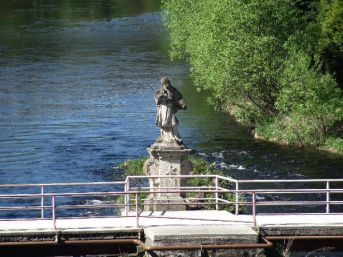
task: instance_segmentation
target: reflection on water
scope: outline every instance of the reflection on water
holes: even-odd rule
[[[158,87],[159,78],[168,75],[183,94],[189,106],[188,112],[179,112],[180,131],[188,145],[231,175],[238,178],[265,178],[342,177],[343,158],[336,155],[255,141],[247,131],[239,126],[226,114],[214,113],[206,103],[206,94],[196,94],[188,77],[188,65],[168,62],[166,34],[163,29],[159,12],[159,1],[145,0],[59,1],[13,0],[0,2],[0,165],[0,182],[5,183],[112,180],[115,176],[111,168],[126,159],[139,157],[147,155],[145,148],[153,142],[158,134],[158,128],[154,125],[155,107],[152,95]]]

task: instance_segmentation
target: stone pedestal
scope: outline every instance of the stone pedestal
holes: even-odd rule
[[[149,152],[150,158],[144,163],[144,174],[151,176],[167,176],[162,178],[153,178],[149,179],[151,193],[145,201],[145,211],[181,210],[186,210],[186,203],[181,193],[167,193],[170,191],[179,191],[185,180],[173,176],[184,175],[189,175],[192,169],[192,163],[187,158],[192,151],[192,150],[182,145],[180,145],[173,141],[169,142],[165,142],[157,142],[152,145],[146,150]],[[167,191],[166,193],[155,192],[157,191]]]

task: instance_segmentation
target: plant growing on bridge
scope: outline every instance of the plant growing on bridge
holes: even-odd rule
[[[210,163],[205,160],[191,155],[190,160],[193,165],[192,175],[220,175],[224,176],[223,172],[215,168],[215,165]],[[187,186],[201,187],[205,187],[210,186],[215,187],[215,179],[211,178],[198,178],[194,177],[196,178],[191,178],[187,180]],[[192,193],[188,195],[191,197],[210,199],[215,199],[215,193]],[[218,180],[218,188],[230,189],[234,189],[231,187],[233,186],[231,182],[226,180]],[[234,202],[235,198],[234,194],[230,193],[219,193],[218,197],[224,200]],[[216,204],[212,201],[213,204],[207,205],[198,205],[194,207],[198,209],[200,208],[205,209],[214,209]],[[225,204],[224,207],[219,207],[226,210],[232,212],[234,211],[234,205],[229,205]],[[244,212],[246,210],[240,206],[240,212]],[[238,199],[241,201],[244,199]]]
[[[127,176],[134,175],[144,175],[143,172],[143,167],[144,163],[148,158],[146,157],[141,158],[133,160],[127,160],[119,164],[118,168],[125,171],[123,175]]]

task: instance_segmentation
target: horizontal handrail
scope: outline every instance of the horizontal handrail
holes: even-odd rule
[[[311,182],[309,183],[316,182],[343,182],[343,179],[276,179],[272,180],[268,179],[262,180],[244,180],[234,179],[230,177],[226,177],[219,175],[207,174],[203,174],[205,175],[166,175],[162,176],[154,175],[156,176],[138,175],[133,175],[127,176],[127,179],[144,178],[195,178],[193,177],[202,178],[216,178],[230,181],[234,182],[245,183],[269,183],[290,182]]]
[[[16,184],[0,184],[0,188],[11,187],[38,187],[45,186],[43,187],[56,186],[72,186],[105,185],[120,185],[126,184],[127,180],[131,179],[152,178],[216,178],[225,180],[233,182],[244,183],[298,183],[296,182],[303,183],[328,182],[343,182],[343,179],[292,179],[288,180],[284,179],[278,180],[241,180],[233,179],[229,177],[226,177],[218,175],[175,175],[157,176],[153,176],[136,175],[132,176],[127,176],[125,181],[100,182],[70,182],[48,183],[38,183]]]
[[[37,187],[41,189],[36,193],[4,193],[0,194],[0,200],[10,201],[10,199],[41,199],[41,205],[35,205],[31,203],[13,201],[9,206],[3,206],[9,203],[5,202],[0,207],[0,211],[41,210],[42,214],[40,218],[44,218],[44,210],[50,210],[55,224],[56,222],[56,210],[67,209],[76,209],[117,208],[124,207],[127,216],[131,206],[136,212],[137,225],[139,218],[139,208],[143,205],[153,205],[156,203],[139,201],[138,195],[179,194],[183,194],[189,202],[187,204],[192,205],[215,206],[216,211],[221,206],[231,205],[236,208],[237,216],[239,206],[251,206],[255,224],[256,224],[257,206],[288,205],[293,205],[314,206],[321,205],[326,206],[326,214],[330,214],[330,205],[343,205],[343,200],[330,199],[330,194],[343,194],[343,188],[331,188],[329,183],[343,182],[343,179],[295,179],[287,180],[283,179],[279,180],[239,180],[212,174],[203,175],[181,175],[147,176],[139,175],[127,176],[125,181],[103,182],[44,183],[32,184],[8,184],[0,185],[0,188],[12,188],[12,190],[25,187],[30,188]],[[162,179],[164,178],[177,178],[181,179],[200,178],[210,178],[209,184],[202,186],[181,186],[152,188],[145,186],[139,187],[130,185],[137,185],[137,180],[146,179]],[[102,188],[98,191],[92,187],[93,191],[85,192],[47,192],[46,188],[62,186],[67,188],[78,187],[102,186],[103,185],[119,185],[124,186],[123,191],[108,191],[108,188]],[[114,198],[108,203],[89,204],[89,202],[82,204],[75,202],[75,204],[62,203],[59,199],[89,197],[121,197],[125,197],[123,204],[120,202],[113,202]],[[309,200],[298,199],[274,200],[259,199],[257,196],[274,194],[310,194]],[[323,188],[304,188],[305,186],[301,185],[302,188],[288,188],[289,183],[304,183],[310,187],[312,183],[325,183]],[[168,206],[169,205],[184,205],[186,202],[170,201],[159,202],[158,205]],[[235,200],[231,201],[225,199],[227,194],[231,194],[235,196]],[[257,188],[252,186],[256,183],[263,183],[267,185],[262,188]],[[231,182],[228,188],[224,188],[220,181],[227,181]],[[325,199],[315,198],[310,196],[319,194],[323,195]],[[267,188],[276,183],[278,187],[287,186],[286,188]],[[210,195],[191,195],[189,193],[201,194],[208,193]],[[245,184],[244,190],[239,187],[240,184]],[[241,196],[250,201],[241,201]],[[320,187],[317,185],[312,185],[312,187]],[[249,184],[251,188],[245,186]],[[136,183],[132,183],[134,179]]]
[[[45,183],[41,183],[33,184],[35,183],[23,184],[0,184],[0,188],[11,187],[38,187],[45,186],[43,187],[58,186],[76,186],[99,185],[112,185],[125,184],[125,181],[113,181],[111,182],[73,182]]]
[[[302,183],[307,183],[324,182],[343,182],[343,179],[292,179],[288,180],[284,179],[279,180],[275,179],[277,180],[237,180],[237,182],[242,183],[293,183],[297,182]]]
[[[245,190],[232,190],[228,189],[214,190],[209,189],[197,190],[183,190],[185,189],[177,190],[168,190],[176,187],[163,187],[167,190],[142,191],[137,190],[124,192],[120,191],[96,192],[91,192],[69,193],[48,193],[40,194],[42,193],[30,194],[0,194],[0,198],[23,198],[53,197],[51,196],[60,197],[72,197],[95,196],[115,196],[135,194],[140,194],[163,193],[224,193],[242,193],[273,194],[286,194],[309,193],[324,193],[328,192],[335,193],[343,193],[343,189],[267,189]]]

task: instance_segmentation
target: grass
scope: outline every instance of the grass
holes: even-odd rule
[[[283,144],[288,144],[293,145],[314,147],[318,148],[318,149],[340,154],[343,154],[343,138],[334,135],[328,136],[319,140],[317,135],[313,137],[314,132],[305,134],[307,133],[301,129],[293,130],[289,129],[288,126],[290,124],[279,124],[276,122],[267,122],[264,124],[260,124],[255,130],[255,138]]]
[[[149,158],[145,157],[143,158],[142,158],[131,160],[127,160],[119,164],[119,169],[121,169],[125,171],[125,175],[127,176],[132,175],[144,175],[143,170],[143,168],[144,162]]]
[[[340,138],[331,137],[327,138],[323,147],[323,149],[326,149],[335,152],[339,153],[343,153],[343,138]]]

